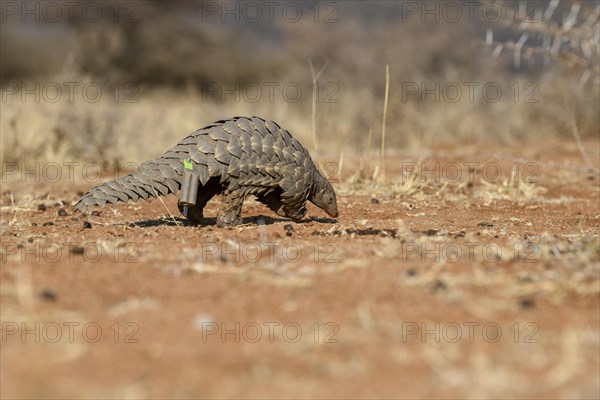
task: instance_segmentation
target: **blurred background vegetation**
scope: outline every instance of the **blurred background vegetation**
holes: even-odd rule
[[[386,130],[386,148],[408,148],[479,143],[495,144],[571,138],[575,129],[582,138],[597,138],[600,133],[598,59],[600,8],[597,1],[479,2],[471,18],[466,7],[460,7],[461,16],[446,2],[397,1],[277,2],[194,1],[56,2],[2,2],[0,78],[2,84],[1,123],[3,162],[70,160],[136,162],[157,156],[187,134],[215,120],[236,115],[258,115],[278,121],[311,149],[316,151],[312,136],[312,108],[316,99],[315,127],[321,153],[331,154],[379,148],[386,81],[385,70],[389,64],[390,78]],[[482,89],[491,85],[490,94],[497,98],[494,88],[500,87],[502,94],[493,102]],[[316,93],[313,97],[313,78],[322,68]],[[100,87],[101,97],[92,93]],[[70,97],[68,84],[75,89]],[[82,89],[91,85],[90,94]]]

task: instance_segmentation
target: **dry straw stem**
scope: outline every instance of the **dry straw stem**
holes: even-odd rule
[[[317,85],[319,77],[323,73],[329,62],[328,59],[325,64],[317,74],[315,74],[314,68],[311,60],[309,58],[309,65],[311,70],[313,91],[312,96],[312,130],[313,144],[316,150],[318,150],[318,145],[316,131],[316,104],[318,100],[317,95]]]
[[[587,168],[591,171],[597,171],[593,166],[589,158],[581,141],[574,114],[572,111],[571,115],[572,131],[575,138],[578,149],[580,152]]]
[[[389,65],[386,65],[386,84],[385,93],[383,114],[382,123],[382,127],[381,150],[381,176],[384,180],[385,176],[385,169],[384,160],[385,152],[384,154],[385,146],[385,130],[386,124],[387,112],[389,93],[390,73],[389,75]]]
[[[158,199],[167,212],[168,215],[171,220],[177,225],[181,225],[181,223],[175,219],[174,215],[172,214],[162,199],[158,194],[154,188],[152,188],[156,198]]]

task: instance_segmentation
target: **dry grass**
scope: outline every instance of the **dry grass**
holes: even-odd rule
[[[145,18],[133,27],[118,26],[94,32],[103,25],[86,27],[79,50],[72,48],[60,68],[47,64],[48,68],[15,83],[44,85],[50,82],[99,82],[104,94],[97,103],[85,102],[78,90],[72,103],[64,95],[59,102],[21,100],[21,93],[9,94],[4,84],[1,122],[2,140],[2,158],[4,162],[49,161],[139,162],[156,156],[188,133],[217,119],[237,115],[258,115],[277,120],[309,147],[335,157],[368,145],[386,149],[424,147],[447,143],[484,141],[493,144],[571,136],[574,124],[581,139],[596,137],[600,129],[597,113],[600,96],[598,89],[597,19],[587,5],[576,14],[572,8],[567,30],[548,19],[536,24],[502,24],[489,27],[497,36],[522,33],[526,26],[534,30],[518,48],[524,59],[542,57],[547,53],[560,62],[531,68],[524,64],[517,71],[490,56],[479,63],[486,51],[480,46],[457,46],[457,42],[475,44],[485,36],[485,24],[428,24],[414,18],[400,24],[386,22],[362,25],[350,8],[339,10],[346,18],[342,23],[329,25],[307,22],[271,26],[287,40],[276,57],[266,57],[262,50],[250,54],[225,31],[204,25],[192,32],[176,18],[176,9],[157,10],[144,3]],[[162,12],[164,26],[179,30],[182,37],[203,42],[210,57],[200,51],[192,56],[187,45],[167,46],[162,40],[156,41],[154,54],[148,54],[139,42],[153,30]],[[110,64],[99,62],[94,55],[103,42],[119,61],[126,57],[118,52],[133,53],[140,64],[126,69],[117,62]],[[234,97],[207,96],[202,85],[206,83],[240,85],[240,102],[231,101]],[[268,100],[267,87],[263,85],[263,96],[256,102],[246,100],[244,85],[261,85],[266,82],[278,82],[274,98]],[[123,103],[127,89],[116,102],[110,86],[135,82],[137,103]],[[299,101],[288,101],[282,94],[282,87],[289,82],[299,84],[303,91]],[[497,84],[504,93],[498,102],[489,102],[480,90],[487,83]],[[442,90],[447,84],[460,86],[463,92],[457,101],[450,101]],[[24,40],[15,25],[5,26],[6,37]],[[488,37],[488,45],[515,51],[514,42],[495,42]],[[308,59],[328,68],[317,72],[306,67]],[[479,83],[472,100],[468,94],[467,81]],[[439,85],[439,102],[424,92]],[[389,64],[389,82],[381,79],[382,64]],[[385,122],[387,138],[371,138],[370,132],[383,131]],[[157,78],[171,76],[172,82],[156,82],[148,73],[152,70]],[[137,42],[125,47],[127,35],[132,35]],[[28,55],[15,53],[12,58],[26,60]],[[321,85],[318,93],[310,88],[317,81]],[[191,63],[172,63],[182,56]],[[550,35],[551,39],[538,46],[539,39]],[[240,51],[215,51],[238,46]],[[409,88],[417,88],[416,93],[407,94]],[[380,117],[382,108],[386,110],[384,121]],[[583,70],[588,78],[581,85]],[[397,37],[412,37],[398,43]],[[559,41],[564,46],[550,46]]]

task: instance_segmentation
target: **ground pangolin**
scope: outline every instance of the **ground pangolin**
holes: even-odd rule
[[[203,208],[212,197],[218,194],[224,195],[217,216],[217,223],[219,227],[232,226],[241,223],[241,210],[244,199],[251,194],[280,216],[300,220],[306,213],[306,200],[310,201],[333,217],[337,217],[338,213],[335,193],[329,181],[319,173],[306,149],[284,129],[274,122],[255,117],[235,117],[227,120],[220,120],[189,135],[159,158],[145,162],[133,173],[116,180],[104,183],[90,190],[73,207],[78,211],[85,211],[94,206],[104,207],[108,203],[114,204],[119,201],[145,199],[178,192],[181,187],[185,160],[192,163],[199,181],[196,203],[187,209],[187,218],[196,223],[201,223],[203,218]],[[185,209],[179,201],[178,206],[182,214]]]

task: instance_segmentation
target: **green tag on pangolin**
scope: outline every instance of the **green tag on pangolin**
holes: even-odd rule
[[[183,160],[184,166],[184,168],[189,170],[193,170],[193,166],[192,162],[190,158]]]

